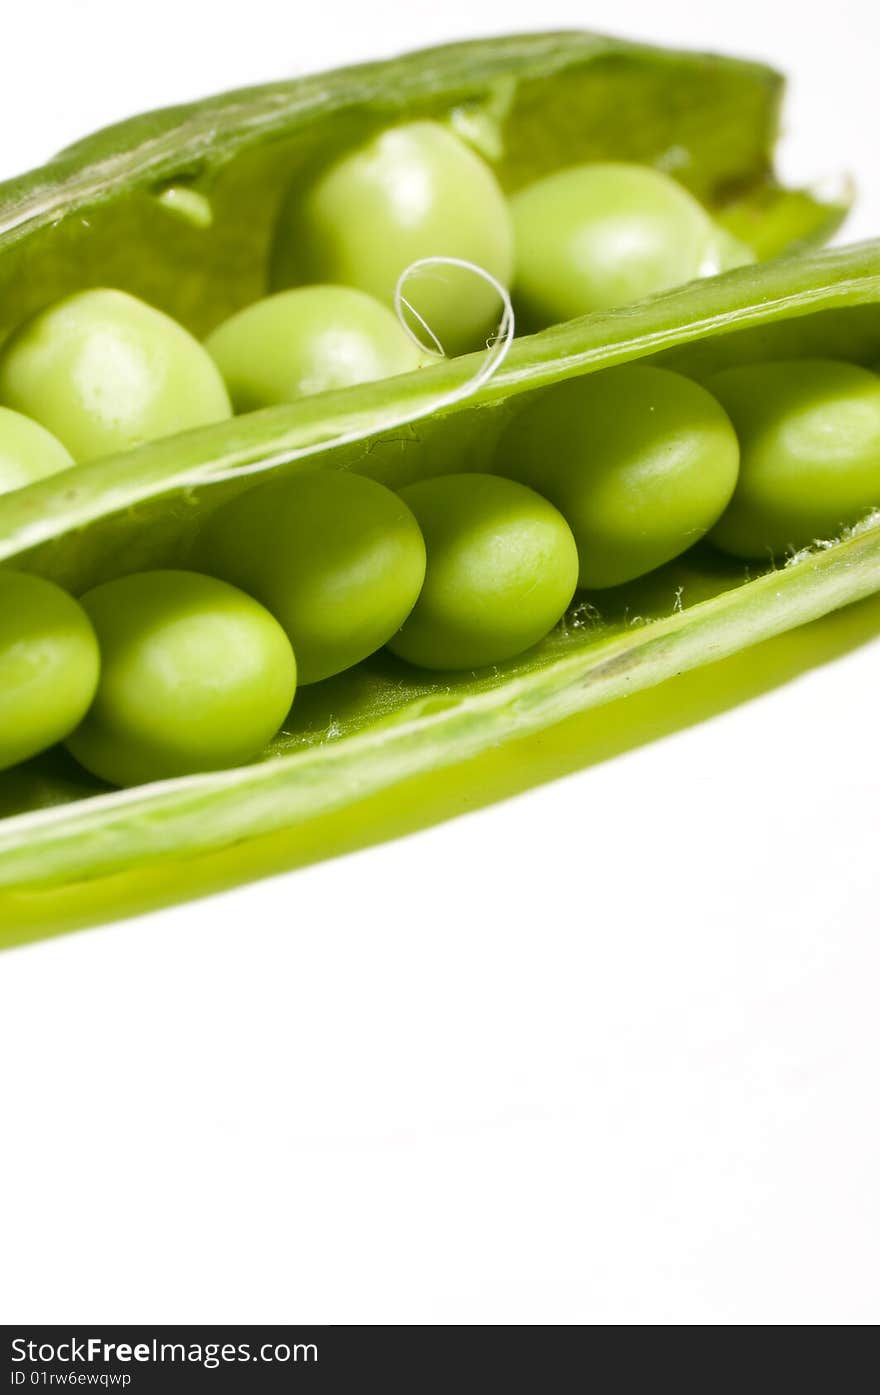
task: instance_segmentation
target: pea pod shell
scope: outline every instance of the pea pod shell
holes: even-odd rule
[[[781,81],[761,66],[644,48],[586,35],[546,35],[488,41],[225,97],[132,121],[91,138],[37,172],[0,190],[0,303],[11,324],[30,308],[28,286],[41,279],[43,299],[89,281],[91,268],[203,330],[255,295],[282,168],[350,138],[353,130],[425,112],[452,120],[483,115],[499,148],[498,171],[508,189],[574,159],[612,157],[671,162],[700,197],[763,254],[814,241],[832,229],[842,210],[778,186],[767,174]],[[871,520],[774,571],[755,576],[706,556],[692,556],[601,610],[583,600],[542,647],[497,670],[428,681],[381,657],[305,698],[265,761],[244,768],[109,794],[54,758],[13,772],[0,794],[0,923],[8,940],[87,922],[348,846],[363,801],[382,804],[379,832],[400,831],[408,780],[446,782],[447,795],[472,788],[474,763],[532,734],[739,651],[872,593],[880,587],[880,526]],[[106,460],[0,498],[0,557],[81,590],[111,575],[184,558],[209,510],[249,485],[252,468],[280,475],[307,449],[309,467],[350,468],[397,485],[445,468],[482,468],[504,426],[530,393],[579,374],[650,356],[700,377],[742,357],[824,352],[871,364],[880,358],[880,243],[746,267],[619,311],[584,318],[519,341],[494,379],[439,415],[432,409],[472,379],[478,360],[457,360],[382,384],[371,384],[208,427]],[[186,184],[211,203],[211,218],[175,219],[162,192]],[[617,129],[595,119],[610,103],[621,115]],[[233,215],[244,199],[252,217],[246,228]],[[24,258],[40,274],[25,283],[19,275]]]

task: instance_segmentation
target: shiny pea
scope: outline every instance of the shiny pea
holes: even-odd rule
[[[426,580],[411,615],[388,645],[394,654],[420,667],[443,670],[472,669],[500,662],[527,650],[545,636],[562,617],[573,595],[577,578],[577,552],[571,532],[563,516],[536,492],[510,480],[477,473],[441,476],[402,489],[402,497],[412,510],[424,535],[427,553]]]
[[[750,258],[748,250],[720,231],[701,204],[675,180],[651,167],[625,163],[594,163],[562,169],[520,190],[511,200],[515,245],[514,297],[521,324],[533,330],[594,311],[626,304]]]
[[[515,418],[500,441],[495,460],[497,472],[523,481],[552,501],[566,517],[577,540],[580,587],[607,588],[643,575],[685,551],[711,528],[729,502],[737,480],[739,449],[733,426],[719,403],[701,386],[679,374],[648,365],[629,365],[561,383],[541,394]]]
[[[34,418],[58,438],[78,463],[129,449],[150,440],[229,417],[231,409],[222,378],[210,355],[182,326],[162,312],[124,292],[111,289],[89,289],[68,296],[35,315],[15,332],[0,352],[0,403]]]
[[[67,737],[84,716],[94,696],[99,676],[99,652],[94,630],[83,608],[59,586],[39,576],[0,568],[0,770],[19,763]]]
[[[278,222],[272,261],[273,288],[312,282],[339,283],[356,287],[391,305],[398,277],[413,261],[430,256],[456,257],[479,265],[506,286],[512,273],[512,228],[507,204],[490,166],[442,124],[421,120],[387,129],[306,180],[293,183]],[[499,321],[499,299],[491,287],[466,270],[443,266],[421,276],[408,287],[407,296],[449,355],[480,347]]]
[[[399,497],[377,482],[345,471],[309,471],[259,488],[223,506],[208,523],[199,552],[203,566],[257,596],[280,621],[295,648],[301,683],[312,683],[347,669],[380,648],[404,622],[418,596],[425,574],[425,546],[412,512]]]
[[[718,548],[737,557],[764,559],[809,545],[813,540],[830,538],[880,504],[880,380],[869,370],[850,363],[818,358],[753,364],[729,368],[713,376],[708,385],[728,412],[740,438],[742,454],[739,482],[729,506],[711,536]]]
[[[83,596],[82,604],[96,630],[101,650],[101,676],[95,700],[85,720],[68,739],[67,746],[80,763],[103,780],[122,786],[238,765],[256,758],[281,726],[294,697],[297,668],[289,642],[277,622],[257,601],[219,580],[191,572],[170,570],[135,573],[97,586]]]
[[[283,291],[249,305],[226,320],[206,339],[205,345],[222,373],[235,410],[239,413],[293,401],[320,392],[384,378],[415,370],[425,358],[391,310],[368,294],[349,287],[325,285]]]
[[[37,480],[67,469],[74,464],[72,457],[59,440],[37,422],[18,412],[0,406],[0,494],[21,488]]]

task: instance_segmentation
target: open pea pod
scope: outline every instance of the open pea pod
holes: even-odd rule
[[[387,836],[597,756],[670,722],[689,718],[704,710],[698,688],[677,676],[715,663],[714,680],[738,696],[752,688],[738,653],[880,590],[880,522],[872,519],[764,574],[698,549],[639,583],[578,599],[556,632],[522,658],[488,672],[425,676],[383,655],[299,694],[287,724],[261,762],[245,767],[112,793],[56,751],[0,776],[0,937],[9,942],[175,899]],[[200,332],[262,292],[273,219],[291,171],[376,127],[419,113],[450,120],[492,159],[508,189],[574,160],[616,157],[664,164],[762,257],[822,239],[843,211],[777,185],[769,168],[781,79],[760,66],[570,34],[491,40],[228,96],[136,119],[87,140],[44,168],[0,189],[0,304],[7,327],[55,295],[89,284],[113,284],[142,295]],[[516,342],[499,373],[470,392],[480,355],[228,421],[56,475],[0,499],[0,562],[50,575],[76,592],[110,576],[148,566],[186,563],[207,513],[257,481],[306,466],[353,469],[395,485],[442,472],[486,468],[505,423],[535,394],[566,378],[647,356],[699,378],[732,361],[817,354],[871,364],[880,359],[880,243],[765,262],[622,309],[583,318]],[[809,660],[827,642],[820,638],[801,653],[762,663],[758,683]],[[540,769],[527,739],[550,728]],[[877,622],[873,610],[847,629],[847,643]]]

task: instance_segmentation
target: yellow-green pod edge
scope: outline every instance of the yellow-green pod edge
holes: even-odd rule
[[[585,317],[517,341],[499,372],[477,392],[438,412],[433,406],[473,377],[480,355],[219,423],[38,482],[0,498],[0,563],[41,573],[78,592],[116,575],[150,566],[185,565],[207,512],[254,484],[304,466],[352,469],[397,486],[444,470],[486,469],[504,426],[534,391],[610,365],[648,358],[703,379],[727,364],[763,357],[832,356],[870,365],[880,362],[880,242],[818,252],[846,209],[778,184],[770,167],[783,82],[757,64],[571,33],[495,38],[232,94],[134,119],[89,138],[29,175],[0,186],[0,334],[55,297],[88,285],[112,284],[142,296],[201,334],[263,292],[273,221],[290,177],[376,129],[419,115],[444,120],[480,146],[508,192],[562,165],[593,159],[632,159],[669,169],[762,261],[626,308]],[[864,639],[879,628],[880,521],[871,518],[775,567],[751,569],[699,549],[649,577],[603,596],[579,596],[562,626],[530,653],[489,673],[425,676],[384,655],[299,695],[290,722],[258,764],[111,793],[55,752],[0,775],[0,944],[9,944],[145,910],[400,834],[584,765],[718,710]]]

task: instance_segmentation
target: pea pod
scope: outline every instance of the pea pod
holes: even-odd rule
[[[590,159],[634,159],[671,169],[731,232],[766,257],[822,240],[844,211],[778,185],[768,170],[781,87],[778,76],[755,64],[656,50],[585,35],[540,35],[470,44],[229,96],[136,119],[91,138],[36,172],[0,189],[0,312],[8,329],[47,300],[101,280],[144,297],[200,334],[263,293],[270,231],[290,171],[396,120],[422,114],[449,121],[492,160],[509,191],[564,165]],[[632,705],[617,700],[801,625],[880,589],[880,523],[870,521],[764,575],[737,562],[697,552],[601,599],[579,598],[559,629],[528,655],[488,671],[458,676],[417,674],[385,655],[299,694],[291,722],[258,764],[111,793],[53,752],[0,778],[0,933],[9,941],[114,915],[319,856],[404,827],[413,817],[408,781],[418,780],[419,804],[441,814],[460,807],[469,790],[511,788],[502,752],[514,742],[603,706],[627,726]],[[351,469],[398,487],[446,471],[485,470],[511,416],[544,387],[615,364],[648,359],[704,379],[730,364],[760,357],[838,357],[871,365],[880,359],[880,243],[764,262],[619,310],[591,315],[516,342],[499,373],[467,396],[479,356],[210,425],[42,480],[0,498],[0,559],[82,591],[126,572],[186,564],[208,514],[259,479],[308,465]],[[576,762],[583,731],[560,725],[554,740]]]

